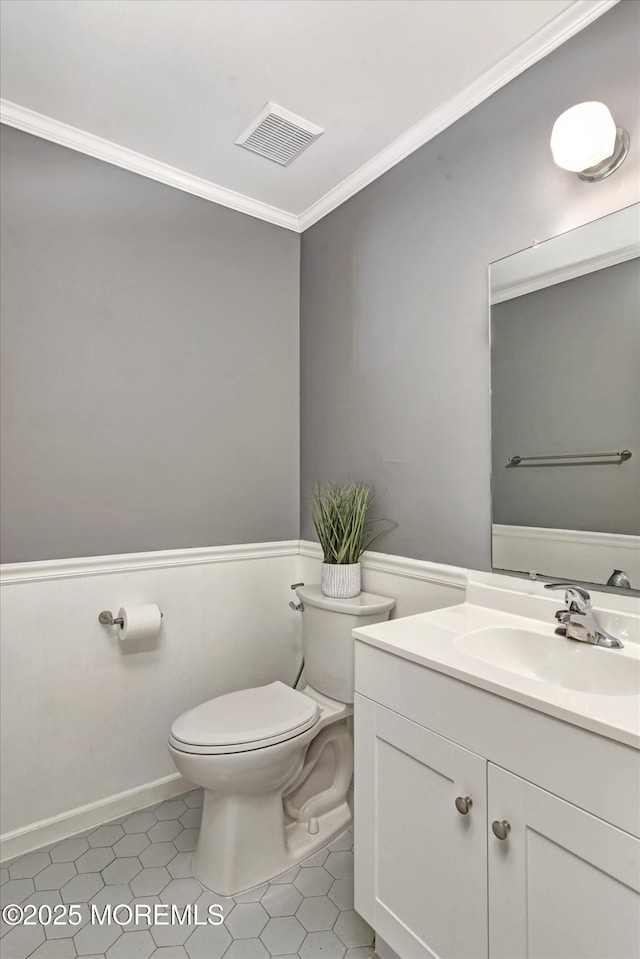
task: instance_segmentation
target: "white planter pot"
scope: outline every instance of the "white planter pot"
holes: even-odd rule
[[[351,598],[357,596],[361,590],[361,563],[347,564],[342,565],[322,563],[321,588],[324,595],[333,598]]]

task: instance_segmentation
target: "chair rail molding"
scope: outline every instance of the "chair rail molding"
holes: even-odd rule
[[[150,569],[200,565],[298,555],[298,540],[285,541],[147,552],[7,564],[0,565],[0,585],[58,579],[62,579]]]
[[[464,568],[371,551],[364,553],[361,562],[364,569],[377,571],[407,578],[446,585],[464,591],[467,584],[468,571]],[[322,561],[323,555],[320,546],[315,542],[301,540],[299,552],[301,556]]]

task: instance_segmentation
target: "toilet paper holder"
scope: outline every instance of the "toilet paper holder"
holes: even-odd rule
[[[116,626],[122,627],[124,622],[123,617],[113,617],[111,610],[103,610],[98,617],[98,621],[101,625]],[[163,618],[163,614],[160,610],[160,617]]]
[[[112,612],[108,610],[106,610],[99,613],[98,620],[101,625],[118,626],[122,626],[124,621],[122,617],[118,617],[114,618]]]

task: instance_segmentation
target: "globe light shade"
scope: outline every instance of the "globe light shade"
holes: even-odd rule
[[[600,102],[585,102],[573,106],[558,117],[553,127],[550,144],[554,161],[561,168],[578,173],[595,166],[613,155],[616,145],[616,125],[608,108]]]

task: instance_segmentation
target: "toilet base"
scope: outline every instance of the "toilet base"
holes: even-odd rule
[[[287,841],[289,863],[281,873],[299,864],[329,843],[351,825],[353,821],[351,810],[346,801],[339,806],[325,813],[316,820],[318,827],[318,832],[314,834],[309,833],[308,823],[291,823],[285,830]]]
[[[305,734],[303,748],[295,747],[298,754],[293,763],[283,762],[283,769],[289,769],[287,785],[275,788],[280,778],[274,777],[272,790],[231,794],[205,788],[201,829],[193,859],[194,876],[207,888],[224,896],[233,895],[276,877],[314,854],[351,824],[352,814],[346,799],[353,771],[353,743],[346,725],[342,722],[328,725],[317,734],[314,729]],[[278,750],[285,753],[288,744],[270,748],[271,756]],[[269,767],[274,772],[274,761],[265,754]]]
[[[279,850],[280,855],[275,858],[260,861],[258,856],[252,856],[250,863],[236,863],[238,868],[235,877],[224,878],[220,871],[220,860],[217,856],[215,863],[209,861],[206,848],[211,849],[211,845],[204,846],[199,855],[197,846],[193,859],[193,874],[203,887],[226,897],[238,894],[273,879],[299,864],[329,843],[352,824],[352,815],[349,804],[346,802],[316,818],[318,832],[309,833],[309,824],[293,822],[285,827],[284,835],[285,843]],[[281,833],[282,829],[282,809],[281,803],[278,812]],[[271,847],[270,852],[276,851]]]
[[[353,743],[346,720],[352,712],[351,704],[336,703],[307,686],[304,692],[317,702],[320,716],[316,724],[294,738],[262,748],[232,753],[206,754],[184,752],[170,742],[169,749],[176,766],[186,779],[204,788],[202,822],[193,860],[194,875],[204,887],[222,896],[231,896],[275,878],[314,854],[351,824],[352,815],[346,799],[353,775]]]

